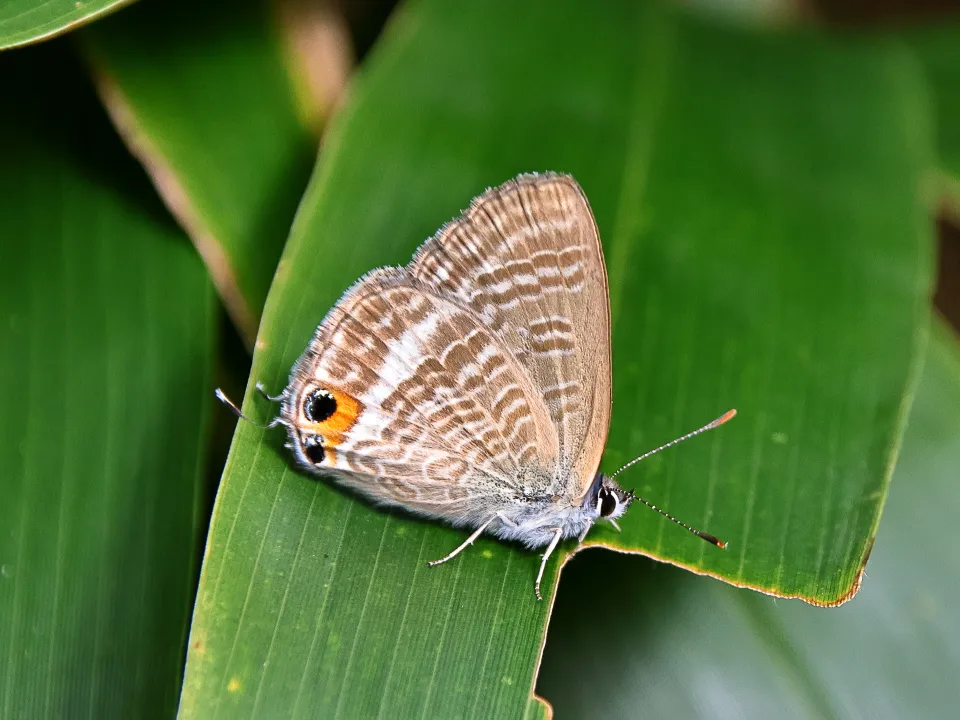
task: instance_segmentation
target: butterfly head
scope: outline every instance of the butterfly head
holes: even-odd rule
[[[625,490],[618,485],[616,481],[602,473],[597,473],[589,492],[583,500],[582,511],[584,518],[589,526],[604,519],[617,528],[617,519],[626,512],[634,498],[633,492]],[[585,530],[582,535],[587,535]]]
[[[624,491],[615,481],[608,477],[598,473],[595,496],[591,499],[597,519],[614,522],[625,513],[634,498],[633,491]]]

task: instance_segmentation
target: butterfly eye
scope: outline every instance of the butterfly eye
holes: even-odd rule
[[[303,410],[304,414],[308,421],[315,423],[323,422],[332,416],[337,411],[337,404],[336,400],[332,394],[323,390],[314,390],[306,399],[304,403]]]
[[[313,464],[317,465],[321,464],[325,457],[325,451],[323,445],[319,444],[306,445],[304,448],[304,452],[308,458]]]
[[[602,489],[599,494],[600,504],[600,515],[603,517],[609,517],[616,511],[618,503],[613,493]]]

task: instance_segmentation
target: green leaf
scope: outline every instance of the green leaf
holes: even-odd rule
[[[224,24],[225,3],[144,3],[91,28],[83,36],[100,94],[127,144],[149,172],[162,198],[193,239],[239,332],[252,347],[264,301],[300,196],[316,156],[316,140],[300,121],[292,87],[268,5],[257,0],[229,3],[229,22]]]
[[[77,66],[76,57],[42,48],[0,58],[1,93],[10,103],[0,119],[0,237],[0,315],[5,333],[0,368],[4,392],[0,423],[0,718],[169,717],[176,705],[196,572],[200,493],[211,396],[215,296],[198,257],[155,198],[147,182],[118,142],[82,76],[64,69]]]
[[[960,182],[960,53],[958,49],[960,42],[960,18],[951,22],[923,27],[905,35],[905,39],[920,61],[933,91],[938,143],[939,159],[944,169]]]
[[[353,280],[377,265],[405,263],[417,244],[485,188],[523,171],[553,169],[577,176],[593,204],[606,251],[614,319],[614,417],[604,470],[737,406],[742,415],[714,434],[645,464],[625,480],[678,516],[732,542],[724,554],[638,506],[625,517],[622,537],[598,528],[592,540],[644,552],[737,582],[825,603],[838,602],[854,589],[879,516],[928,313],[931,232],[917,189],[930,152],[922,85],[903,49],[888,43],[754,35],[698,23],[656,4],[496,3],[451,4],[435,0],[408,5],[391,26],[331,132],[322,162],[300,209],[265,311],[251,378],[276,391],[325,312]],[[280,435],[244,423],[236,433],[213,518],[191,637],[181,716],[390,717],[510,717],[543,711],[528,700],[549,604],[532,599],[537,555],[485,538],[446,566],[424,567],[463,541],[464,533],[377,509],[295,470]],[[276,410],[248,393],[245,411],[264,421]],[[550,567],[547,588],[553,586],[558,561],[574,547],[569,542]]]
[[[956,471],[960,464],[960,343],[941,323],[934,333],[881,527],[861,591],[854,601],[838,610],[822,611],[794,602],[777,602],[640,560],[607,554],[586,553],[565,569],[537,689],[553,703],[560,718],[636,718],[639,707],[647,717],[855,718],[951,717],[960,699],[956,679],[960,674],[960,631],[955,610],[960,584],[960,566],[952,536],[960,494]],[[614,598],[619,609],[609,632],[597,631],[598,623],[584,622],[584,609],[601,597]]]
[[[7,0],[0,4],[0,50],[46,40],[76,28],[115,11],[132,2],[132,0]]]
[[[960,50],[960,18],[954,18],[950,21],[919,28],[903,34],[904,39],[920,61],[928,82],[931,87],[935,112],[938,161],[946,204],[956,217],[960,219]]]

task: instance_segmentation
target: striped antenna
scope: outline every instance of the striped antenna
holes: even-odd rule
[[[736,409],[731,409],[713,421],[697,429],[645,453],[625,464],[612,475],[610,479],[615,479],[621,472],[647,458],[664,450],[707,431],[718,427],[733,418],[737,413]],[[724,548],[728,545],[714,536],[696,529],[686,524],[642,498],[637,496],[631,490],[627,496],[640,502],[693,534],[718,547]]]

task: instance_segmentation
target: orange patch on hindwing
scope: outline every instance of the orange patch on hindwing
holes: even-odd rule
[[[348,393],[334,388],[322,387],[307,393],[304,405],[300,410],[300,425],[305,430],[310,431],[323,437],[323,444],[325,448],[332,448],[340,444],[346,435],[356,422],[363,409],[362,403]],[[330,416],[322,420],[314,422],[308,419],[306,404],[310,402],[310,397],[318,392],[330,394],[335,402],[335,409]]]

